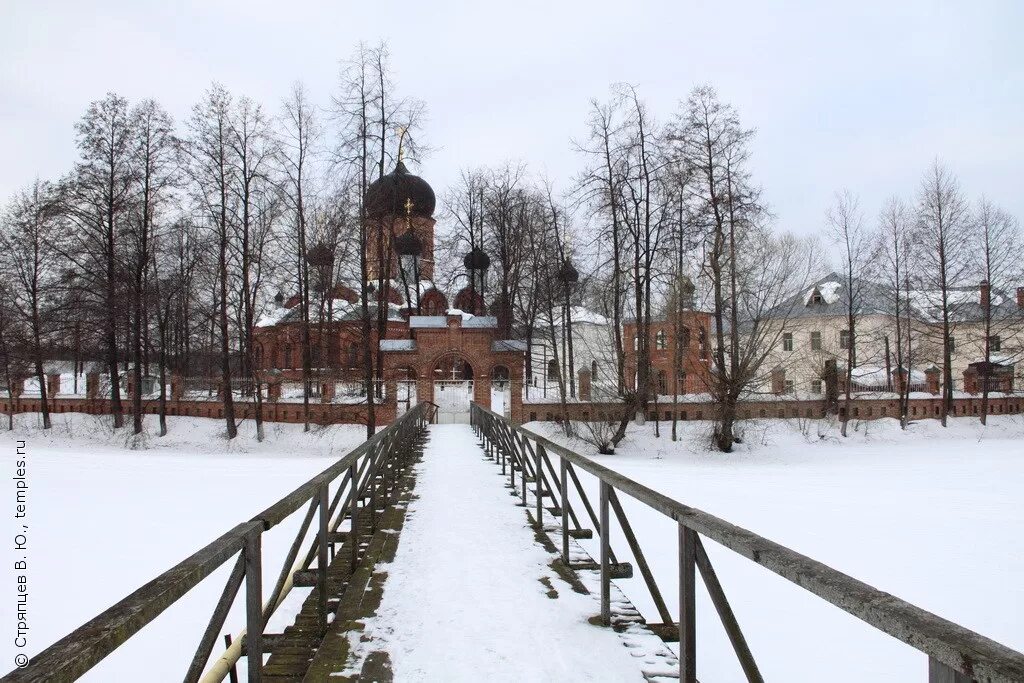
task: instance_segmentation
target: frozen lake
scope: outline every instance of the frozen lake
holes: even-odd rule
[[[680,442],[670,442],[670,425],[662,424],[662,438],[653,438],[653,424],[633,426],[616,454],[594,459],[686,504],[724,518],[1015,649],[1024,651],[1024,553],[1018,540],[1024,535],[1024,419],[992,416],[986,429],[970,418],[956,418],[945,431],[936,421],[922,421],[903,434],[894,420],[876,421],[844,441],[837,435],[819,439],[814,425],[809,437],[779,422],[748,425],[748,442],[739,452],[727,455],[706,450],[708,424],[684,423]],[[927,657],[727,549],[705,540],[710,557],[766,680],[813,681],[894,681],[925,680]],[[677,540],[675,524],[643,505],[620,496],[670,609],[677,613]],[[710,601],[698,577],[698,676],[710,681],[739,681],[743,677]],[[617,582],[649,619],[660,621],[638,571],[634,579]],[[623,538],[613,535],[613,548],[629,553]],[[593,453],[591,446],[575,441],[574,450]],[[553,425],[527,425],[553,435]],[[597,557],[596,541],[589,548]]]

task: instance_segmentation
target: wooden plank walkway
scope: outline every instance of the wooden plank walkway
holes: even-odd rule
[[[335,618],[328,624],[322,623],[318,615],[319,592],[315,585],[306,598],[292,625],[284,629],[282,634],[264,634],[264,649],[271,654],[263,666],[262,679],[268,683],[300,683],[305,680],[325,680],[311,672],[311,665],[317,660],[318,651],[331,652],[337,648],[324,646],[324,642],[334,644],[337,632],[347,630],[363,606],[370,607],[364,600],[368,584],[367,579],[384,548],[395,547],[415,480],[412,465],[421,458],[427,434],[422,430],[415,438],[405,457],[380,469],[372,483],[373,495],[368,492],[359,502],[355,537],[349,529],[333,535],[330,561],[327,572],[328,614]],[[353,573],[352,542],[356,544],[357,559]],[[371,500],[376,500],[376,507],[370,507]]]

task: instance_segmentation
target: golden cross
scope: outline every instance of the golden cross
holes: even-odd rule
[[[404,204],[404,207],[406,211],[406,215],[408,216],[410,215],[414,205],[413,201],[407,197]]]
[[[408,128],[404,126],[398,128],[399,133],[398,154],[398,161],[401,162],[404,157],[404,148],[403,146],[404,138],[408,130]]]

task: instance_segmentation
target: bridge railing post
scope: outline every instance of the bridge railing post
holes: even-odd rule
[[[942,662],[933,657],[929,657],[928,674],[928,683],[972,683],[971,677],[965,675],[951,668]]]
[[[569,509],[568,500],[568,462],[564,456],[560,456],[560,481],[561,515],[562,551],[562,558],[567,568],[569,565],[569,546],[568,523],[568,513]]]
[[[358,506],[360,493],[358,479],[358,472],[355,462],[350,466],[351,484],[351,502],[349,515],[350,517],[350,531],[349,535],[350,545],[350,569],[354,572],[358,559],[358,548],[359,544],[358,533]]]
[[[247,651],[248,679],[249,683],[261,683],[262,677],[263,652],[262,637],[264,625],[263,617],[262,586],[261,530],[255,530],[247,537],[244,551],[245,560],[246,603],[247,627],[245,641]]]
[[[525,448],[522,448],[517,451],[517,457],[522,473],[522,495],[522,504],[525,508],[527,505],[527,475],[526,452]],[[510,434],[510,442],[515,452],[517,441],[514,434]]]
[[[695,598],[696,532],[683,524],[679,524],[679,597],[680,601],[679,634],[680,683],[696,683]]]
[[[327,624],[327,570],[329,562],[328,557],[328,533],[330,517],[328,484],[324,483],[319,489],[318,496],[319,500],[318,556],[317,586],[318,594],[318,613],[321,628],[326,630]]]
[[[534,453],[535,467],[535,474],[536,519],[538,530],[543,529],[543,511],[542,468],[542,458],[544,454],[544,447],[538,443]]]
[[[601,620],[603,625],[611,626],[610,599],[610,555],[609,510],[609,495],[610,485],[602,480],[599,486],[600,543],[600,584]]]

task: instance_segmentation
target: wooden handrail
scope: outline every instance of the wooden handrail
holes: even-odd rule
[[[425,406],[417,405],[393,423],[343,456],[336,462],[246,522],[242,523],[141,587],[32,658],[27,667],[13,670],[0,680],[4,683],[35,683],[76,680],[120,646],[221,566],[249,547],[265,531],[276,525],[321,493],[324,487],[356,466],[359,459],[383,442],[424,417]],[[263,621],[262,606],[249,604],[250,621]],[[283,596],[271,596],[271,604],[278,604]]]
[[[686,505],[600,464],[587,457],[532,431],[510,423],[503,417],[474,402],[471,407],[475,415],[484,415],[542,446],[548,451],[596,477],[601,483],[629,496],[692,530],[749,559],[887,634],[900,640],[962,675],[986,683],[1024,681],[1024,654],[876,588],[809,557],[702,510]]]

